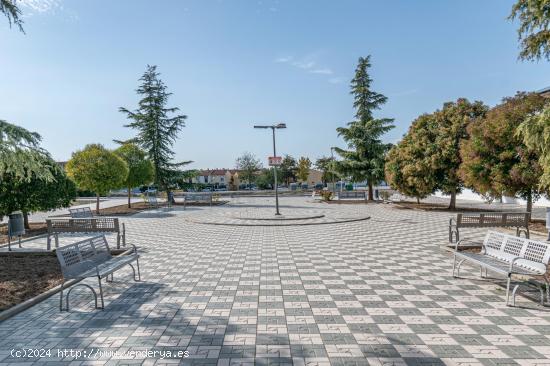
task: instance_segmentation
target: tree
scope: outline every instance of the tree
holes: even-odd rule
[[[290,184],[290,180],[295,180],[296,178],[297,161],[291,156],[286,154],[282,161],[280,168],[282,182],[283,180],[287,186]]]
[[[23,34],[24,32],[23,26],[23,21],[21,18],[21,11],[15,2],[18,0],[0,0],[0,13],[3,13],[7,17],[10,28],[11,28],[12,24],[16,25]]]
[[[23,212],[25,228],[30,229],[28,218],[28,214],[37,211],[47,211],[65,207],[69,207],[72,201],[76,196],[76,186],[66,175],[63,169],[54,161],[51,158],[44,156],[41,162],[43,167],[49,170],[53,180],[44,180],[33,174],[29,180],[18,178],[13,174],[9,174],[0,180],[0,217],[9,214],[14,211],[19,210]]]
[[[459,169],[463,161],[460,154],[460,144],[469,139],[468,127],[471,122],[484,116],[488,109],[482,102],[478,101],[472,103],[463,97],[454,102],[448,102],[444,104],[442,109],[433,113],[435,133],[435,143],[436,147],[431,156],[432,168],[436,175],[438,183],[437,188],[443,193],[450,196],[450,200],[449,209],[456,209],[456,195],[461,192],[464,186],[464,182],[459,174]]]
[[[316,168],[322,171],[322,180],[324,185],[327,185],[328,182],[332,182],[336,179],[336,175],[334,171],[335,159],[331,157],[326,157],[322,157],[317,159],[315,163]]]
[[[125,186],[125,181],[128,176],[128,167],[125,161],[114,153],[108,150],[99,144],[89,144],[83,150],[73,153],[66,166],[68,176],[74,180],[80,189],[89,190],[96,193],[96,211],[99,215],[100,195],[107,195],[111,189],[121,188]]]
[[[41,136],[35,132],[31,132],[19,126],[0,120],[0,180],[7,176],[13,176],[14,179],[21,179],[25,180],[36,179],[42,179],[48,181],[54,180],[50,170],[42,165],[43,160],[50,157],[48,152],[40,147]]]
[[[521,123],[517,130],[517,136],[521,138],[526,147],[536,152],[539,156],[539,164],[542,168],[542,174],[539,183],[539,188],[546,192],[550,192],[550,108],[550,104],[546,104],[542,112],[533,114],[527,117],[525,121]]]
[[[310,169],[312,164],[309,158],[305,157],[301,157],[298,161],[296,174],[301,183],[307,183],[307,179],[309,175]]]
[[[255,156],[255,155],[249,152],[244,152],[236,161],[236,167],[240,172],[240,177],[249,184],[250,184],[254,181],[256,177],[256,173],[262,168],[261,162]]]
[[[385,169],[386,182],[393,188],[408,196],[417,198],[417,202],[435,192],[438,185],[438,179],[437,172],[433,169],[432,158],[438,148],[435,143],[437,130],[433,116],[429,114],[423,114],[415,120],[402,140],[390,150],[386,158]]]
[[[273,189],[274,177],[273,171],[274,167],[270,167],[269,169],[265,169],[261,170],[260,174],[257,175],[256,179],[256,183],[260,189]],[[279,169],[277,171],[277,182],[279,185],[282,181]]]
[[[517,32],[520,43],[520,50],[519,59],[524,60],[539,60],[543,59],[550,60],[550,0],[519,0],[513,5],[509,20],[519,19],[520,24]]]
[[[132,122],[124,126],[138,130],[138,135],[134,138],[127,141],[136,144],[145,151],[153,164],[155,183],[160,189],[168,192],[175,179],[174,175],[178,175],[178,168],[192,162],[190,161],[176,163],[172,162],[175,154],[172,148],[181,130],[185,125],[186,116],[180,114],[172,115],[180,110],[176,107],[167,107],[168,98],[173,94],[167,92],[167,88],[160,78],[155,66],[148,65],[146,71],[140,79],[141,84],[136,91],[143,98],[138,102],[138,107],[134,112],[122,107],[118,109],[127,116]]]
[[[128,167],[128,174],[124,183],[124,184],[128,191],[128,207],[131,208],[131,189],[141,185],[147,185],[154,180],[154,173],[153,166],[150,160],[146,159],[146,153],[136,145],[131,143],[128,143],[121,146],[113,152],[125,161]]]
[[[546,101],[543,97],[536,94],[517,93],[514,97],[504,98],[502,103],[491,109],[484,118],[477,118],[468,128],[470,139],[463,141],[461,148],[462,164],[460,173],[466,185],[471,187],[475,191],[488,197],[499,198],[503,195],[519,196],[527,200],[527,210],[531,213],[533,200],[539,196],[538,184],[542,171],[536,152],[526,146],[516,132],[518,126],[530,116],[542,110]]]
[[[373,186],[381,182],[384,178],[384,162],[385,156],[391,145],[382,142],[381,138],[385,133],[394,128],[393,119],[385,118],[378,119],[373,117],[373,112],[381,107],[388,100],[385,96],[371,90],[372,80],[367,71],[371,67],[369,55],[365,58],[360,58],[355,72],[355,76],[351,83],[351,93],[354,97],[354,108],[356,109],[355,120],[348,123],[346,127],[337,128],[338,135],[346,141],[349,150],[335,148],[336,152],[344,159],[337,164],[338,172],[349,176],[355,181],[367,180],[368,186],[368,199],[373,201]]]

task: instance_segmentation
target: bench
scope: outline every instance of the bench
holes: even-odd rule
[[[109,282],[113,282],[113,273],[123,267],[128,265],[132,268],[135,281],[140,281],[139,257],[136,246],[132,245],[133,248],[116,257],[112,256],[105,236],[97,236],[82,241],[61,247],[56,250],[56,254],[60,265],[63,278],[60,294],[60,311],[63,311],[63,292],[65,283],[69,280],[81,280],[86,278],[97,277],[101,302],[101,307],[98,307],[97,294],[95,290],[88,284],[80,283],[73,286],[67,291],[66,298],[66,310],[69,311],[69,297],[71,290],[78,286],[83,286],[89,288],[92,292],[94,296],[96,309],[104,309],[104,303],[102,285],[101,281],[104,277]],[[136,268],[131,264],[136,261],[137,273],[136,278]],[[109,281],[109,274],[111,278]]]
[[[478,228],[501,227],[516,227],[516,236],[520,236],[522,231],[528,239],[529,237],[529,229],[528,225],[530,220],[530,213],[526,212],[485,212],[483,213],[458,213],[456,219],[452,217],[449,221],[449,242],[453,243],[453,237],[455,241],[460,241],[459,232],[459,228]]]
[[[118,218],[100,217],[94,218],[71,218],[47,219],[47,250],[51,250],[51,237],[53,236],[55,240],[55,247],[59,247],[59,234],[64,233],[106,233],[113,232],[117,234],[117,249],[120,249],[121,240],[123,246],[126,246],[125,231],[125,223],[120,224]]]
[[[186,206],[188,202],[194,202],[201,203],[199,202],[209,203],[210,206],[212,206],[213,198],[212,200],[212,195],[213,194],[204,192],[202,193],[186,193],[184,196],[184,211],[186,208]]]
[[[509,305],[509,298],[511,279],[513,275],[517,275],[529,277],[536,276],[542,276],[546,284],[546,291],[547,299],[550,303],[550,283],[546,274],[548,265],[550,261],[550,244],[493,231],[489,231],[486,236],[482,244],[482,249],[480,253],[458,251],[459,247],[464,241],[462,240],[458,241],[455,246],[453,264],[453,277],[459,277],[460,267],[465,260],[479,267],[483,278],[483,269],[485,269],[485,277],[487,277],[487,269],[495,273],[507,276],[506,301],[506,305]],[[512,292],[512,305],[515,305],[515,295],[519,285],[516,285]],[[540,285],[541,297],[541,304],[544,304],[544,294],[543,287]]]
[[[90,208],[91,207],[83,207],[79,208],[69,208],[69,211],[71,218],[92,218],[93,214]]]
[[[146,195],[144,198],[146,203],[148,204],[150,208],[157,208],[159,207],[159,203],[156,196],[152,196]]]
[[[355,199],[359,198],[362,199],[366,199],[366,192],[364,191],[338,191],[337,194],[338,199],[348,199],[352,198]]]

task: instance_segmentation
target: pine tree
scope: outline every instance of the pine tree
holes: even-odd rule
[[[381,182],[384,178],[384,159],[391,145],[382,142],[381,138],[385,133],[394,128],[393,119],[387,118],[374,119],[373,112],[386,103],[387,99],[384,95],[371,90],[372,80],[367,71],[371,67],[369,55],[365,58],[360,57],[354,78],[351,82],[351,94],[354,95],[355,121],[349,122],[346,127],[337,128],[338,135],[343,137],[347,144],[349,150],[335,148],[335,151],[344,159],[336,165],[341,173],[349,176],[355,181],[367,180],[369,192],[368,200],[373,200],[373,186]]]
[[[137,110],[131,111],[123,107],[119,108],[132,122],[124,126],[138,130],[138,135],[128,141],[136,144],[147,152],[148,158],[152,161],[155,175],[154,180],[159,189],[168,191],[175,175],[179,173],[178,168],[191,162],[189,161],[176,163],[172,162],[174,155],[172,148],[180,131],[184,127],[187,116],[179,114],[173,115],[180,110],[176,107],[167,107],[168,99],[173,94],[168,92],[167,88],[160,78],[155,66],[148,65],[146,71],[140,79],[142,83],[136,91],[142,98],[139,102]]]

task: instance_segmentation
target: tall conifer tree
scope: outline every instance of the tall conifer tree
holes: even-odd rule
[[[173,94],[168,92],[166,86],[159,77],[160,74],[156,71],[157,67],[148,65],[146,71],[140,79],[141,84],[136,91],[142,98],[139,102],[138,107],[134,112],[123,107],[119,108],[121,112],[126,114],[132,122],[124,126],[138,130],[137,137],[124,142],[133,142],[147,152],[148,158],[152,161],[155,175],[154,180],[159,189],[168,191],[174,176],[178,174],[178,168],[191,162],[190,161],[173,163],[174,153],[172,149],[180,131],[185,125],[186,115],[178,114],[179,108],[175,107],[167,107],[168,99]]]

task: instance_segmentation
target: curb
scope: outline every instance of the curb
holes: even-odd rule
[[[47,291],[27,300],[8,309],[0,312],[0,322],[12,317],[37,304],[57,293],[61,290],[61,285],[59,285]],[[81,281],[80,279],[74,279],[64,283],[64,289],[65,289]]]

